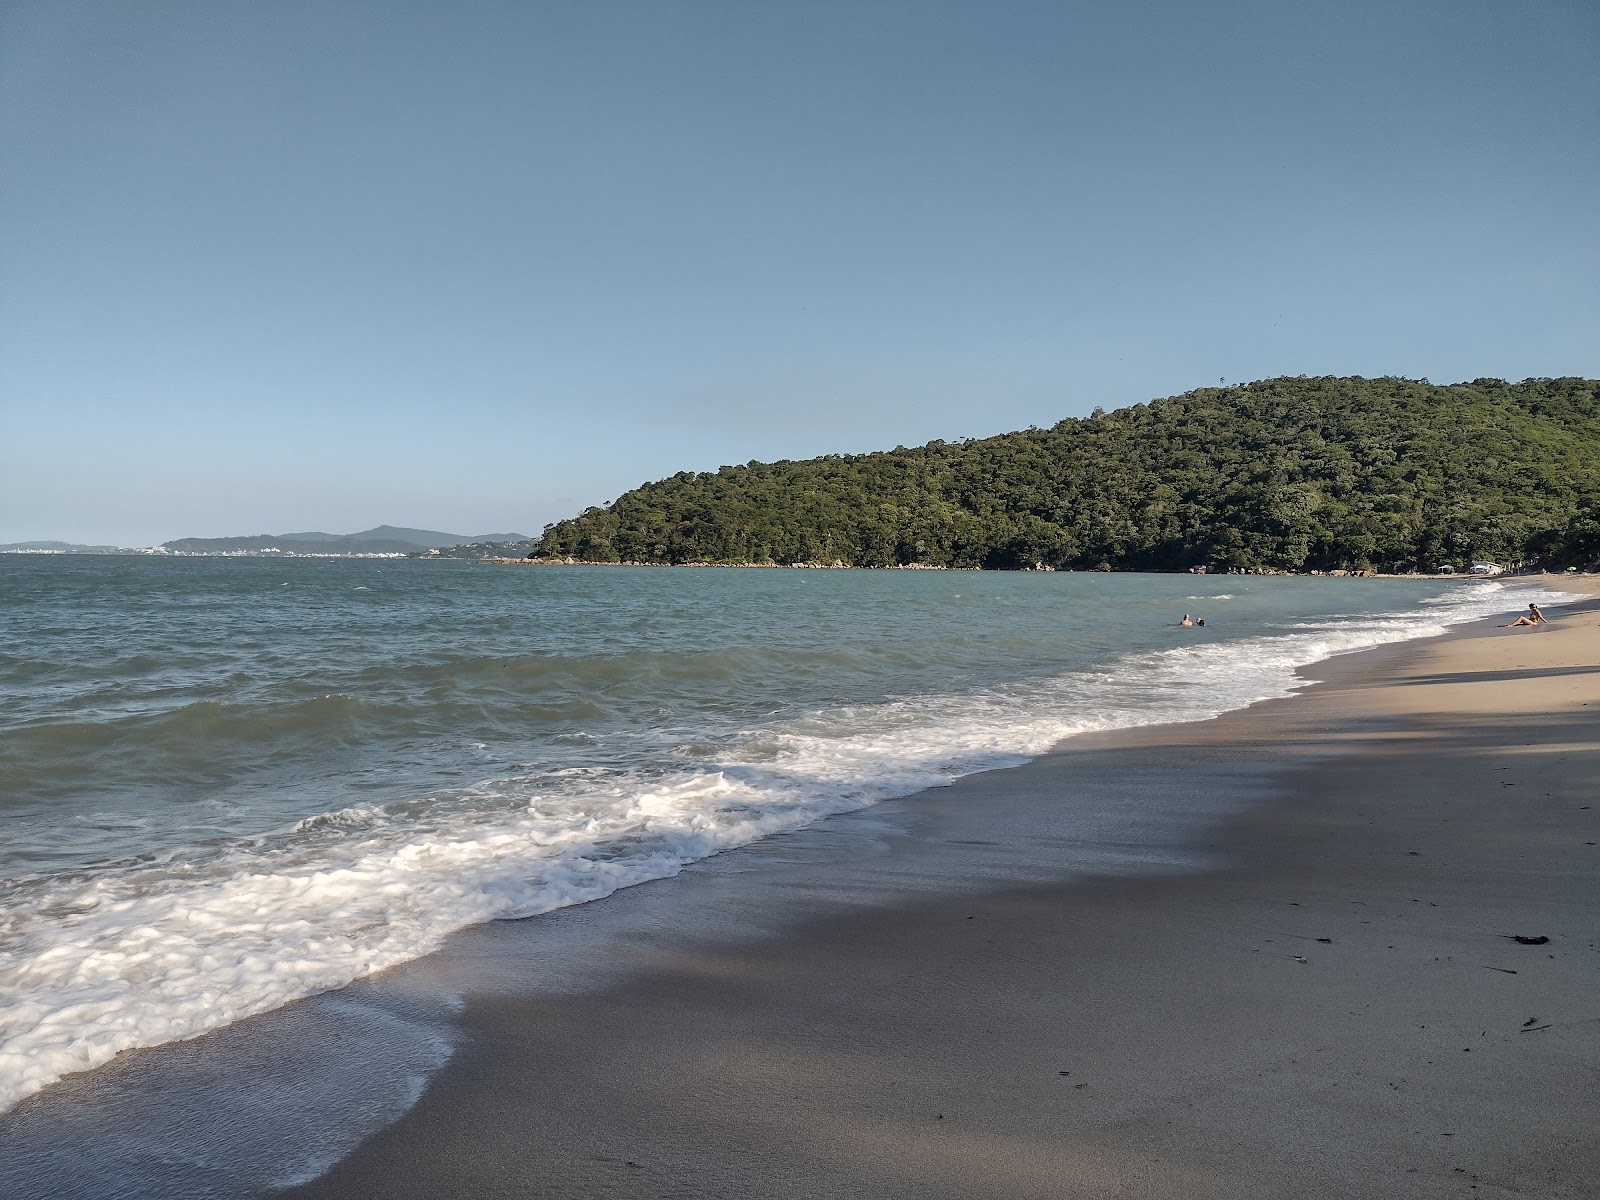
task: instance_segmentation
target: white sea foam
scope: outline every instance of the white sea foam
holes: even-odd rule
[[[675,874],[686,864],[766,835],[1039,754],[1064,737],[1091,730],[1206,718],[1301,688],[1295,668],[1340,653],[1442,632],[1449,625],[1546,597],[1487,583],[1414,612],[1303,623],[1271,635],[1133,654],[1094,670],[974,692],[815,712],[804,719],[752,732],[715,763],[649,771],[572,770],[538,780],[502,779],[481,784],[468,816],[437,805],[424,816],[359,806],[325,814],[217,854],[174,855],[68,877],[20,881],[0,920],[0,1110],[64,1075],[96,1066],[126,1048],[184,1038],[427,953],[453,931],[475,922],[532,915],[604,897],[622,887]]]

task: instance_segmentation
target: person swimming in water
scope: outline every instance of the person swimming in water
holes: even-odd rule
[[[1536,626],[1547,623],[1546,619],[1535,603],[1529,603],[1530,613],[1520,616],[1514,621],[1499,627]]]
[[[1184,613],[1182,620],[1178,623],[1182,627],[1191,627],[1195,624],[1189,613]]]

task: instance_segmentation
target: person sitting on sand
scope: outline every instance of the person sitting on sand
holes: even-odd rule
[[[1530,614],[1519,616],[1516,620],[1500,627],[1535,626],[1547,623],[1546,619],[1536,604],[1529,603]]]
[[[1189,613],[1185,613],[1179,625],[1183,627],[1191,627],[1194,623]]]

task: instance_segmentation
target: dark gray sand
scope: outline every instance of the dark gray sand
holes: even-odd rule
[[[506,986],[467,991],[459,1047],[414,1109],[292,1197],[905,1197],[909,1198],[1588,1197],[1600,1195],[1600,664],[1595,612],[1576,610],[1544,631],[1488,630],[1324,665],[1324,687],[1210,722],[1078,739],[1050,757],[896,804],[918,818],[858,869],[931,890],[892,902],[817,902],[817,915],[759,937],[719,938],[645,927],[630,974],[590,992]],[[1053,830],[1066,797],[1078,812],[1130,788],[1196,816],[1183,827],[1215,861],[1202,873],[1082,876],[1083,862]],[[652,888],[705,888],[721,904],[742,903],[726,868],[622,893],[606,905],[647,905]],[[998,888],[996,877],[1038,881],[1057,857],[1074,883]],[[783,888],[756,871],[747,882],[755,909]],[[1220,817],[1243,796],[1250,811]]]

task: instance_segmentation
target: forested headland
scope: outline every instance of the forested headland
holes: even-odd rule
[[[1446,386],[1398,378],[1283,377],[1237,386],[1210,388],[1016,433],[874,453],[723,467],[715,472],[681,472],[547,527],[531,557],[665,564],[725,563],[1146,570],[1227,569],[1424,571],[1474,560],[1590,565],[1600,559],[1600,381],[1581,379],[1478,380]]]

